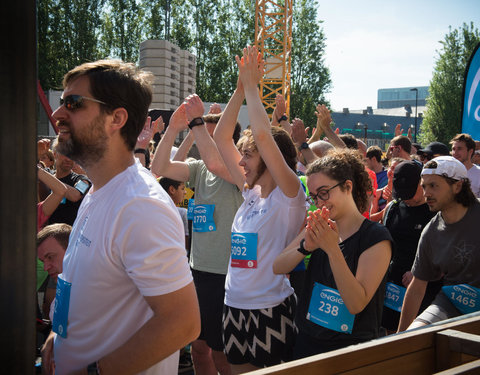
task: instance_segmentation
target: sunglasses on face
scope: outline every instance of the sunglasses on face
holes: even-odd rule
[[[307,196],[307,202],[311,204],[315,204],[317,200],[327,201],[330,197],[330,191],[336,187],[344,183],[347,180],[343,180],[345,181],[340,182],[333,186],[327,189],[323,189],[317,192],[319,193],[315,194],[310,193],[308,198]]]
[[[79,95],[68,95],[68,96],[60,98],[60,106],[65,105],[65,108],[69,110],[75,110],[81,108],[83,105],[83,101],[86,100],[94,101],[95,102],[106,105],[106,103],[102,101],[92,98]]]

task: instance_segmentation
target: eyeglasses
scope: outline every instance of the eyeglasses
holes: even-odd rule
[[[328,200],[330,197],[330,191],[336,187],[346,182],[346,180],[345,180],[341,182],[340,182],[333,186],[327,189],[320,190],[317,194],[314,194],[310,193],[308,198],[307,196],[307,202],[312,205],[314,205],[318,199],[324,201]]]
[[[106,103],[102,101],[92,98],[79,95],[69,95],[64,98],[60,98],[60,106],[65,105],[66,109],[71,110],[75,110],[81,108],[83,105],[83,101],[86,100],[94,101],[95,102],[106,105]]]

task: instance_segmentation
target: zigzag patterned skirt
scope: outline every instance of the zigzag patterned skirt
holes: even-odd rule
[[[294,342],[297,329],[294,323],[294,318],[297,301],[295,293],[284,300],[281,304],[271,308],[251,310],[238,309],[225,305],[223,315],[223,328],[222,332],[226,355],[229,363],[236,365],[248,363],[258,367],[267,367],[292,360]]]

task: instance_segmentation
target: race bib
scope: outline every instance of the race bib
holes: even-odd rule
[[[238,233],[232,232],[231,237],[231,267],[244,268],[257,268],[257,249],[258,233]]]
[[[456,308],[463,314],[467,314],[478,311],[480,310],[480,289],[471,286],[467,284],[462,284],[456,285],[443,286],[442,290]]]
[[[194,219],[194,215],[193,213],[195,204],[194,203],[194,199],[189,199],[188,201],[187,216],[187,220],[192,220]]]
[[[58,277],[57,280],[57,284],[55,300],[52,326],[52,330],[63,338],[67,338],[67,332],[68,318],[71,284]]]
[[[216,231],[216,227],[213,216],[215,205],[205,204],[199,205],[194,205],[193,212],[193,232],[209,232]]]
[[[402,308],[403,302],[405,296],[406,288],[402,287],[390,282],[386,282],[386,287],[384,303],[385,306],[395,311],[400,312]]]
[[[306,318],[316,324],[335,331],[350,334],[352,330],[355,316],[348,311],[337,289],[327,287],[319,283],[315,282],[310,301],[308,312]]]

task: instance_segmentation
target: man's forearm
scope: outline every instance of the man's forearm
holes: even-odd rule
[[[200,330],[200,322],[198,304],[193,282],[185,287],[168,295],[170,306],[165,307],[168,311],[164,314],[156,314],[141,327],[127,342],[111,353],[98,360],[102,375],[111,375],[135,374],[151,367],[172,354],[198,337]]]
[[[180,145],[173,159],[173,161],[185,161],[192,146],[195,140],[193,136],[193,133],[190,131],[184,139]]]
[[[154,174],[158,176],[162,176],[171,164],[170,159],[171,150],[177,135],[176,131],[172,131],[172,128],[168,127],[167,128],[163,136],[156,149],[153,159],[151,163],[151,170]]]
[[[419,311],[420,306],[424,296],[427,283],[423,285],[423,282],[419,283],[419,279],[414,279],[410,284],[406,292],[403,304],[398,328],[398,332],[406,330],[415,319]]]

